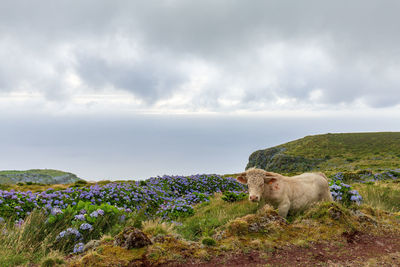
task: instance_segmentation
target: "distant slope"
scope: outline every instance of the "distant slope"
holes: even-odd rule
[[[271,171],[286,173],[292,173],[317,170],[330,171],[351,171],[360,169],[379,170],[400,168],[400,132],[381,132],[377,133],[350,133],[328,134],[309,136],[274,147],[256,151],[250,155],[246,169],[253,167],[262,168]]]
[[[61,184],[72,183],[81,179],[74,174],[57,170],[45,169],[32,169],[34,170],[18,171],[14,170],[8,171],[0,171],[0,184],[15,184],[19,182],[30,182],[48,184]]]

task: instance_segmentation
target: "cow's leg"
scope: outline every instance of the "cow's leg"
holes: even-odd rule
[[[281,217],[286,218],[287,215],[290,208],[290,201],[287,199],[283,201],[279,204],[278,209],[278,213]]]

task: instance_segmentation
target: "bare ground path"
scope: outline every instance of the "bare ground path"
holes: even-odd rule
[[[183,263],[171,262],[166,266],[202,266],[206,267],[211,266],[305,266],[400,266],[400,233],[380,236],[376,236],[366,233],[357,232],[350,234],[344,234],[341,241],[316,243],[301,247],[297,246],[289,246],[278,248],[268,252],[258,251],[252,251],[248,253],[232,254],[227,254],[213,258],[207,262],[193,262],[182,264]]]

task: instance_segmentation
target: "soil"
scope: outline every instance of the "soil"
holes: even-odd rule
[[[206,262],[189,262],[184,263],[172,262],[163,266],[177,266],[181,267],[190,266],[201,266],[205,267],[218,266],[322,266],[400,266],[400,234],[392,234],[381,236],[376,236],[366,233],[354,232],[343,234],[341,239],[337,241],[316,243],[309,244],[302,246],[294,246],[294,245],[277,248],[267,252],[263,251],[251,251],[247,253],[227,254],[213,258]]]

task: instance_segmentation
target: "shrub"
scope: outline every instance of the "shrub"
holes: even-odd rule
[[[123,223],[122,219],[125,215],[125,210],[117,208],[108,204],[104,203],[100,205],[94,205],[90,202],[79,201],[76,206],[69,206],[60,212],[52,212],[47,221],[50,226],[58,222],[63,221],[67,218],[70,220],[66,223],[69,227],[60,232],[59,232],[54,244],[54,248],[68,252],[76,251],[80,252],[77,246],[81,241],[85,243],[93,239],[99,239],[103,234],[112,230],[112,228],[118,226],[119,223]]]
[[[88,184],[88,182],[84,180],[79,180],[75,182],[74,185],[77,186],[83,186]]]
[[[353,190],[351,186],[347,184],[343,183],[339,176],[335,176],[335,178],[331,180],[330,185],[331,194],[335,201],[338,201],[342,203],[347,206],[348,206],[355,203],[357,204],[361,204],[362,198],[360,194],[359,194],[357,190]]]
[[[222,200],[226,201],[227,202],[234,202],[242,200],[246,198],[247,198],[247,194],[243,192],[229,191],[227,191],[223,193]]]

